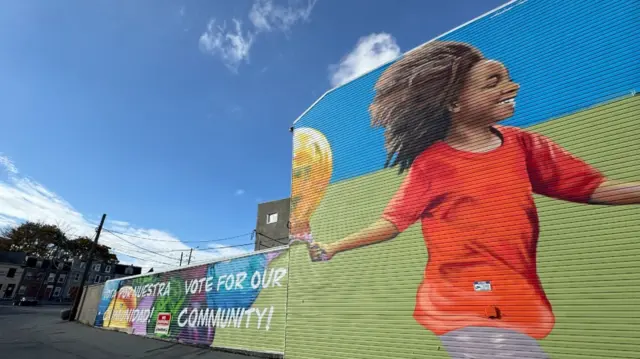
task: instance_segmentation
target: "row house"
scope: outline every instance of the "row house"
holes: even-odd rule
[[[17,295],[28,297],[34,297],[40,300],[60,300],[70,272],[72,262],[60,260],[43,259],[27,256],[23,265],[23,275],[20,282]]]
[[[8,252],[2,251],[0,254],[0,300],[9,300],[14,298],[18,290],[17,289],[23,273],[23,266],[26,256],[26,254],[22,252]]]
[[[93,260],[86,280],[85,285],[102,283],[108,280],[142,273],[141,268],[134,266],[102,261]],[[71,262],[70,276],[66,283],[64,290],[64,298],[70,300],[74,298],[78,290],[87,264],[85,260],[74,258]]]

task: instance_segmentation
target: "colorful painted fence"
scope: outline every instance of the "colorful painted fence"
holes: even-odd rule
[[[282,354],[284,350],[285,315],[288,280],[288,251],[276,250],[252,254],[242,257],[170,271],[149,274],[109,281],[105,283],[94,326],[121,330],[132,334],[174,340],[184,343],[255,352]]]

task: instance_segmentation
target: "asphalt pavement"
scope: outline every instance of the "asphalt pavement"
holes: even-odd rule
[[[7,306],[2,305],[0,309],[0,353],[3,358],[38,359],[46,358],[67,359],[75,358],[98,359],[131,358],[151,358],[156,359],[175,358],[188,359],[192,358],[205,359],[249,359],[254,357],[238,354],[215,351],[207,348],[201,348],[136,336],[123,333],[99,329],[75,322],[64,321],[60,319],[60,311],[66,307],[59,306],[21,307]]]

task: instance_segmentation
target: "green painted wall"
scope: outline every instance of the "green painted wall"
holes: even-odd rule
[[[285,354],[287,359],[326,358],[450,358],[443,350],[439,350],[440,340],[416,323],[412,317],[417,287],[421,280],[427,255],[418,223],[393,240],[368,247],[342,253],[327,263],[311,263],[306,246],[295,245],[290,249],[289,290]],[[556,325],[551,335],[540,342],[544,349],[553,359],[596,358],[637,358],[640,351],[640,206],[619,207],[589,206],[536,197],[541,223],[541,232],[538,254],[538,271],[556,316]],[[640,180],[640,100],[637,96],[620,100],[538,125],[529,129],[549,136],[565,148],[601,170],[609,177],[624,180]],[[393,170],[384,171],[332,184],[311,221],[315,240],[323,242],[333,242],[364,227],[376,219],[403,179]]]

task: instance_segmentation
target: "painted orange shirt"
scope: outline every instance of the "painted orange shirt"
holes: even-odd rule
[[[429,257],[422,282],[417,293],[414,317],[422,325],[437,335],[468,326],[487,326],[513,329],[538,339],[544,338],[551,332],[555,321],[550,304],[543,290],[536,268],[536,247],[539,235],[539,224],[533,193],[584,204],[604,179],[599,172],[543,136],[510,127],[496,127],[503,139],[502,146],[493,151],[479,154],[455,150],[443,142],[436,143],[416,158],[403,183],[386,208],[384,215],[401,232],[420,219]]]

